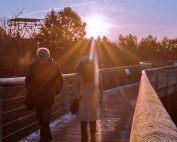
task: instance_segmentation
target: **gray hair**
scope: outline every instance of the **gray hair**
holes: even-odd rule
[[[38,48],[37,53],[37,57],[44,58],[49,58],[50,56],[50,51],[46,48]]]

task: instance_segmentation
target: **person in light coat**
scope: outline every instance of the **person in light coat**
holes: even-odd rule
[[[79,103],[79,107],[77,115],[81,123],[81,142],[88,142],[87,126],[89,125],[90,126],[90,130],[91,142],[96,142],[96,119],[97,121],[100,117],[99,104],[100,106],[100,96],[99,89],[98,76],[96,73],[95,65],[93,60],[90,60],[89,58],[82,61],[78,64],[76,69],[77,75],[77,87],[76,97],[80,99]]]

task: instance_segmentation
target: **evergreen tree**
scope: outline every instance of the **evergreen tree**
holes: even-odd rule
[[[77,42],[84,37],[86,33],[85,30],[86,23],[82,22],[82,21],[78,14],[69,7],[67,7],[62,10],[58,12],[57,12],[53,10],[47,14],[47,15],[44,20],[44,23],[41,29],[40,28],[40,32],[37,36],[37,40],[39,41],[40,46],[46,47],[50,49],[54,48],[58,48],[67,49],[71,47]]]

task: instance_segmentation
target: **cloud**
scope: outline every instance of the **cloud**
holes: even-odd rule
[[[67,6],[60,7],[49,9],[41,10],[28,13],[23,15],[24,16],[28,16],[42,13],[46,13],[52,10],[52,9],[56,10],[60,10],[64,8],[65,7],[69,6],[67,4]],[[93,4],[97,3],[92,1],[88,3],[85,3],[87,2],[75,4],[71,5],[69,5],[70,7],[74,7],[85,6],[88,4]]]

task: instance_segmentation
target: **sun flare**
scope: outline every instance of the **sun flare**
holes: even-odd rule
[[[92,37],[97,38],[99,36],[101,37],[107,34],[109,26],[109,24],[107,23],[105,18],[101,17],[86,17],[85,19],[86,25],[87,23],[86,28],[86,37]]]

